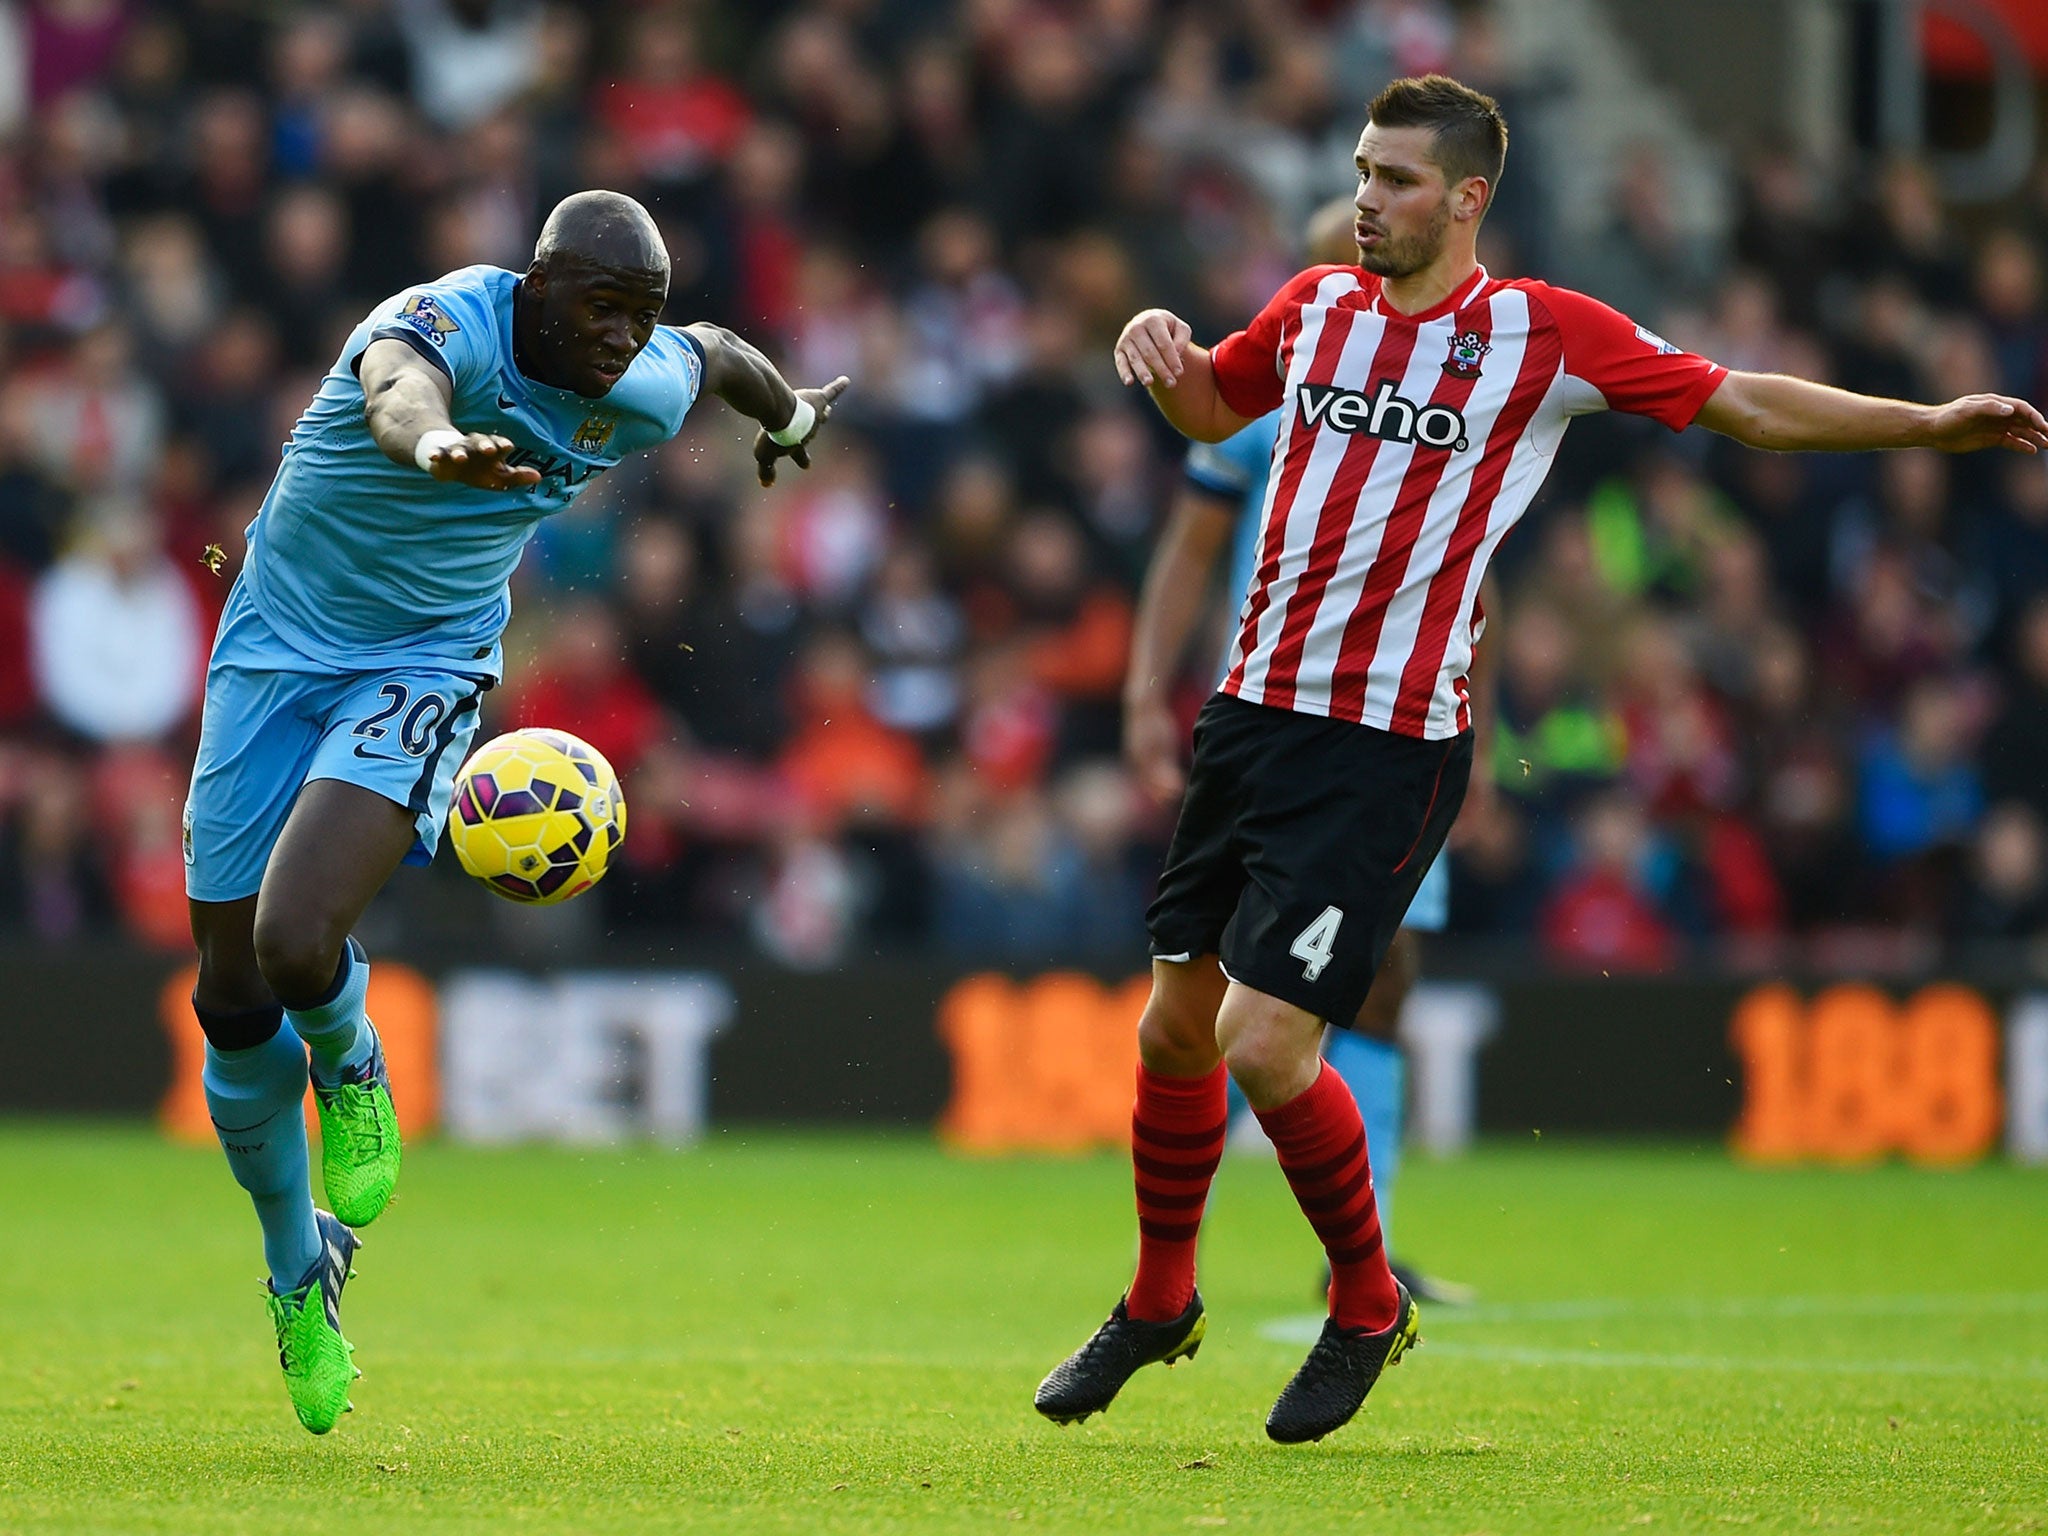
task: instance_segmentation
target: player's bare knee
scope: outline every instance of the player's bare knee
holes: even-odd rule
[[[1140,1058],[1148,1067],[1178,1075],[1193,1075],[1212,1069],[1216,1061],[1213,1016],[1202,1018],[1161,1005],[1156,993],[1139,1020],[1138,1034]]]
[[[1224,1058],[1232,1077],[1255,1109],[1272,1109],[1296,1096],[1313,1082],[1314,1051],[1303,1052],[1297,1042],[1275,1031],[1253,1027],[1232,1036],[1224,1048]]]
[[[1213,955],[1182,962],[1155,961],[1153,987],[1138,1025],[1140,1057],[1147,1067],[1179,1076],[1198,1075],[1213,1069],[1219,1057],[1215,1040],[1215,1021],[1226,983]]]
[[[199,934],[198,939],[198,970],[195,993],[202,1006],[221,1011],[239,1011],[268,1005],[274,1000],[245,935],[241,943],[225,941],[213,935]]]
[[[202,949],[193,996],[197,1006],[221,1013],[238,1013],[273,1005],[275,997],[260,970],[254,964],[240,965],[210,964],[206,951]]]
[[[1289,1004],[1240,987],[1231,992],[1217,1018],[1217,1042],[1232,1077],[1256,1109],[1271,1109],[1304,1092],[1314,1081],[1319,1062],[1320,1022]]]
[[[256,958],[262,977],[272,993],[289,1008],[313,1006],[330,991],[339,963],[345,933],[325,931],[324,925],[285,914],[275,915],[259,908],[254,933]]]
[[[269,1006],[276,1002],[256,960],[252,935],[254,899],[231,902],[191,902],[190,911],[191,929],[199,963],[194,995],[197,1006],[216,1012],[237,1013]]]

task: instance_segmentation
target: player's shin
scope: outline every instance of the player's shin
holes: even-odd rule
[[[304,1042],[311,1055],[312,1070],[319,1081],[330,1084],[369,1060],[376,1045],[375,1033],[366,1016],[365,1007],[370,969],[366,953],[352,936],[345,942],[338,969],[326,998],[309,1008],[286,1010],[291,1027]]]
[[[1206,1198],[1222,1153],[1227,1130],[1226,1072],[1221,1064],[1199,1077],[1173,1077],[1140,1064],[1133,1121],[1133,1158],[1140,1241],[1137,1271],[1125,1301],[1129,1315],[1148,1322],[1176,1319],[1188,1306],[1195,1287],[1197,1241]]]
[[[1400,1046],[1346,1030],[1332,1030],[1323,1054],[1352,1093],[1361,1115],[1373,1177],[1372,1181],[1382,1234],[1391,1246],[1391,1210],[1400,1166],[1404,1125],[1405,1063]]]
[[[1325,1247],[1331,1266],[1330,1314],[1341,1327],[1379,1331],[1394,1322],[1399,1306],[1377,1213],[1364,1128],[1356,1101],[1336,1072],[1325,1062],[1309,1089],[1273,1109],[1259,1111],[1260,1120],[1274,1144],[1283,1171],[1303,1211]]]
[[[234,1178],[250,1195],[262,1228],[266,1261],[273,1283],[282,1290],[297,1286],[322,1252],[311,1193],[303,1102],[308,1080],[307,1052],[276,1006],[239,1013],[217,1013],[194,1005],[207,1041],[202,1079],[208,1109]]]

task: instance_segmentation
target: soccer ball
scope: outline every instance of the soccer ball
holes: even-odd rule
[[[614,772],[602,754],[572,734],[550,729],[520,729],[498,736],[476,750],[457,773],[448,833],[461,867],[500,896],[527,904],[553,904],[577,895],[602,878],[626,831],[626,807]]]

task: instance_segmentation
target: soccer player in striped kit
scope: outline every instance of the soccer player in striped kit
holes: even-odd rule
[[[1442,76],[1394,81],[1372,103],[1357,148],[1357,265],[1314,266],[1286,284],[1244,330],[1205,350],[1178,316],[1154,308],[1132,318],[1114,349],[1120,378],[1145,387],[1172,426],[1196,441],[1215,442],[1282,408],[1255,574],[1222,685],[1200,714],[1186,793],[1149,924],[1155,980],[1142,1020],[1133,1142],[1140,1238],[1136,1276],[1104,1325],[1040,1384],[1035,1406],[1050,1419],[1072,1423],[1106,1407],[1137,1368],[1194,1354],[1207,1321],[1194,1276],[1197,1231],[1226,1130],[1226,1071],[1248,1097],[1331,1264],[1330,1313],[1321,1336],[1268,1415],[1267,1434],[1288,1443],[1319,1439],[1353,1418],[1378,1377],[1419,1335],[1418,1307],[1387,1266],[1358,1106],[1317,1052],[1326,1021],[1354,1018],[1408,905],[1458,813],[1472,762],[1467,678],[1486,563],[1535,495],[1573,415],[1624,409],[1680,430],[1695,422],[1756,448],[1805,451],[1903,448],[2043,450],[2048,421],[2026,401],[1976,394],[1935,407],[1876,399],[1785,376],[1733,372],[1675,347],[1594,299],[1533,280],[1495,280],[1476,260],[1475,239],[1505,162],[1506,126],[1493,100]]]
[[[1124,753],[1143,791],[1157,803],[1178,805],[1183,794],[1185,733],[1170,702],[1189,637],[1205,613],[1214,566],[1227,549],[1227,593],[1240,601],[1254,586],[1274,442],[1284,413],[1275,410],[1219,444],[1194,443],[1186,458],[1185,479],[1151,555],[1135,619],[1124,696]],[[1447,852],[1428,868],[1356,1018],[1327,1030],[1322,1052],[1358,1102],[1373,1170],[1375,1197],[1394,1273],[1419,1301],[1461,1304],[1472,1300],[1470,1289],[1405,1267],[1393,1254],[1391,1209],[1401,1162],[1407,1065],[1398,1032],[1403,1004],[1420,976],[1420,935],[1444,931],[1449,918],[1450,876]],[[1306,256],[1311,263],[1345,264],[1354,253],[1355,208],[1348,193],[1317,208],[1306,227]],[[1476,653],[1471,678],[1475,720],[1475,776],[1466,802],[1492,782],[1485,770],[1495,646],[1487,644]],[[1242,1095],[1234,1095],[1229,1108],[1233,1139],[1250,1127]],[[1499,601],[1490,577],[1481,598],[1489,624],[1499,625]]]

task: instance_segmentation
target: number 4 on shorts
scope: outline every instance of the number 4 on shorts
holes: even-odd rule
[[[1345,914],[1334,906],[1329,906],[1294,939],[1289,951],[1291,956],[1304,961],[1304,979],[1312,983],[1317,981],[1332,958],[1336,938]]]

